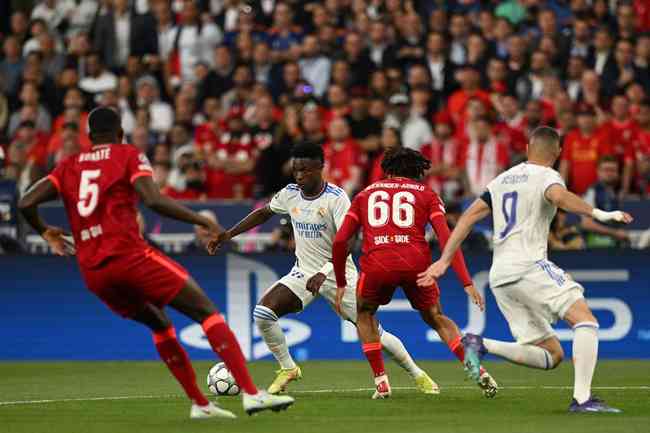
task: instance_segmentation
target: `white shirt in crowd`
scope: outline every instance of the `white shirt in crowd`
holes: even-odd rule
[[[433,140],[433,132],[431,127],[427,121],[418,114],[412,114],[403,124],[401,132],[401,138],[404,147],[419,151],[421,150],[423,146],[429,143]]]
[[[116,50],[115,56],[118,66],[125,66],[127,62],[130,52],[131,17],[129,13],[125,13],[120,16],[115,15],[115,22]]]
[[[178,44],[180,56],[181,68],[181,77],[183,81],[191,81],[195,79],[194,72],[194,68],[198,62],[204,62],[213,67],[213,52],[215,47],[223,41],[223,35],[220,29],[212,23],[202,25],[200,34],[198,26],[183,26]],[[176,36],[177,28],[175,28],[172,34],[172,46]]]

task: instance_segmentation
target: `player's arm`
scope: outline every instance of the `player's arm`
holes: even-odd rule
[[[64,238],[64,231],[60,228],[49,226],[43,221],[38,212],[38,206],[43,203],[57,199],[58,195],[58,188],[50,176],[41,179],[31,186],[25,194],[21,198],[18,204],[19,210],[25,219],[32,228],[47,241],[55,254],[65,256],[74,254],[74,245],[68,240]]]
[[[333,265],[332,260],[324,264],[317,273],[313,275],[307,280],[306,287],[315,297],[318,293],[320,288],[327,278],[333,271]],[[347,195],[343,194],[337,198],[333,205],[331,210],[334,224],[334,226],[338,232],[342,225],[346,215],[350,207],[350,201]]]
[[[418,284],[425,286],[433,284],[435,280],[444,274],[451,263],[456,252],[465,238],[469,235],[474,225],[479,221],[489,215],[491,210],[489,204],[482,198],[477,198],[474,202],[462,215],[447,242],[444,248],[440,259],[429,267],[426,271],[420,274]],[[489,192],[484,196],[489,198]]]
[[[217,239],[209,244],[208,248],[211,252],[217,249],[222,245],[238,235],[252,229],[253,228],[263,224],[275,215],[269,204],[268,204],[263,207],[257,209],[248,214],[245,218],[238,222],[236,225],[220,234]]]
[[[442,251],[447,244],[451,234],[444,213],[440,212],[437,212],[431,215],[430,221],[438,239]],[[453,256],[452,266],[463,287],[473,285],[462,251],[458,249]]]
[[[174,200],[160,193],[159,187],[155,184],[151,176],[141,176],[136,178],[133,184],[137,193],[144,205],[159,214],[174,219],[203,227],[215,235],[219,234],[224,231],[220,225],[180,204]]]
[[[347,285],[346,276],[346,263],[349,252],[349,242],[356,234],[360,226],[359,218],[354,212],[348,212],[341,227],[339,229],[334,240],[332,248],[332,261],[337,285],[336,304],[337,311],[341,314],[341,302]]]
[[[607,212],[594,207],[575,194],[569,191],[562,184],[556,183],[549,186],[546,190],[544,195],[547,200],[554,205],[566,211],[588,217],[592,217],[596,220],[604,223],[611,222],[619,222],[627,224],[633,221],[632,216],[626,212],[618,211]]]

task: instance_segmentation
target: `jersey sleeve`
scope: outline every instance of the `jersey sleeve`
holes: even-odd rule
[[[344,193],[336,197],[336,200],[332,204],[332,212],[336,229],[338,231],[343,224],[343,222],[351,206],[351,204],[347,194]]]
[[[272,198],[269,204],[270,209],[277,214],[288,214],[289,212],[287,201],[287,191],[286,186],[285,188],[276,193]]]
[[[566,185],[563,179],[559,173],[554,170],[550,169],[546,172],[549,173],[544,177],[541,190],[543,196],[545,197],[546,192],[552,185],[557,184],[561,186],[566,189]]]
[[[64,161],[61,161],[47,177],[57,190],[60,195],[62,192],[65,166]]]
[[[127,165],[127,175],[130,183],[134,183],[137,178],[144,176],[153,176],[153,172],[152,167],[148,159],[145,154],[141,152],[134,149],[131,153]]]

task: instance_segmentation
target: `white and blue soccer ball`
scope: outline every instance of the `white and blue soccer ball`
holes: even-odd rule
[[[213,366],[209,371],[207,378],[207,384],[210,391],[219,396],[234,396],[240,394],[240,388],[224,363],[220,362]]]

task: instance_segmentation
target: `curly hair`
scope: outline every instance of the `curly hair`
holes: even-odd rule
[[[422,179],[431,166],[431,162],[423,156],[420,152],[406,148],[397,148],[387,151],[381,164],[381,168],[386,175],[400,177],[404,177],[418,180]]]

